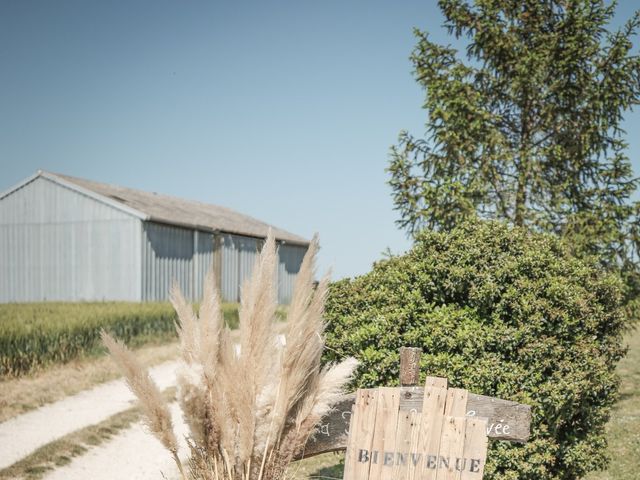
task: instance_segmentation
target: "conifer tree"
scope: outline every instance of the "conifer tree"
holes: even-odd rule
[[[412,235],[424,228],[448,230],[467,217],[502,219],[510,223],[567,237],[577,255],[597,254],[606,267],[619,271],[626,281],[630,308],[640,292],[640,233],[638,216],[640,208],[631,198],[638,186],[626,153],[627,145],[622,127],[623,114],[640,102],[640,59],[634,54],[632,41],[640,24],[640,12],[636,12],[618,31],[609,28],[617,4],[596,0],[439,0],[448,34],[467,43],[466,53],[461,53],[451,46],[435,44],[425,32],[416,30],[417,44],[411,56],[417,81],[426,92],[427,138],[416,138],[403,131],[396,146],[392,147],[389,170],[395,208],[401,213],[397,224]]]

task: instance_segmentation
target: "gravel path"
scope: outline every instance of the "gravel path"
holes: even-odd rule
[[[88,390],[11,419],[0,424],[0,471],[29,455],[39,448],[77,430],[96,424],[131,407],[135,399],[123,379],[105,383]],[[113,439],[90,450],[67,465],[49,474],[45,479],[84,480],[89,478],[93,480],[110,479],[145,480],[165,478],[172,480],[179,478],[178,470],[169,454],[153,436],[145,431],[141,423],[137,423]],[[161,391],[176,384],[175,373],[178,361],[170,361],[150,369],[150,374]],[[181,456],[187,457],[183,438],[188,432],[176,402],[171,406],[177,435],[182,444]],[[279,335],[279,342],[284,345],[284,335]],[[239,344],[235,348],[239,353]]]
[[[32,453],[39,448],[61,437],[79,429],[99,423],[114,415],[131,407],[134,397],[127,387],[123,379],[105,383],[88,390],[11,419],[0,424],[0,469],[5,468]],[[178,362],[170,361],[149,369],[151,376],[162,390],[175,384],[175,372]],[[129,453],[137,457],[144,449],[132,448]],[[110,464],[121,463],[118,457],[113,457]],[[139,478],[123,476],[110,478]],[[92,476],[76,478],[99,478]]]
[[[167,451],[140,423],[136,424],[107,442],[91,449],[83,455],[72,460],[68,465],[59,468],[43,478],[46,480],[112,480],[116,479],[137,480],[160,480],[164,477],[170,480],[175,480],[179,478],[179,472],[174,462]],[[171,407],[175,433],[181,443],[180,457],[186,458],[187,454],[184,436],[189,432],[182,419],[181,412],[176,402]]]

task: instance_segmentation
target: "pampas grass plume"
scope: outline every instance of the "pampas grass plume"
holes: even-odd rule
[[[170,298],[178,316],[176,325],[181,351],[181,366],[177,373],[179,402],[191,433],[188,443],[192,454],[188,463],[189,478],[195,480],[280,480],[289,463],[299,456],[321,420],[339,399],[358,362],[351,358],[334,365],[321,366],[321,357],[324,346],[324,304],[329,282],[328,274],[315,286],[315,259],[319,246],[317,235],[311,242],[295,281],[293,296],[288,311],[284,347],[276,335],[277,286],[276,277],[278,257],[274,235],[270,232],[255,263],[251,277],[242,287],[239,314],[239,353],[231,339],[230,329],[223,322],[220,297],[212,272],[206,277],[203,290],[204,297],[197,316],[177,286],[172,287]],[[168,408],[156,386],[126,347],[103,332],[103,341],[125,375],[129,386],[142,403],[150,430],[172,454],[182,472],[182,466],[177,456],[177,445]]]
[[[174,431],[170,412],[168,406],[156,384],[151,379],[147,371],[137,360],[130,350],[121,342],[114,339],[106,332],[102,330],[101,337],[111,356],[123,373],[129,388],[139,400],[144,412],[147,426],[153,435],[170,451],[180,470],[183,474],[182,465],[178,458],[178,446]]]

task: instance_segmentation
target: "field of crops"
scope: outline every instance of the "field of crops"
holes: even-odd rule
[[[0,376],[20,376],[55,363],[64,363],[79,357],[99,354],[104,352],[99,335],[102,328],[133,347],[152,342],[170,341],[176,337],[174,324],[175,314],[169,303],[143,303],[101,302],[97,303],[41,303],[0,305]],[[233,327],[238,326],[237,304],[226,304],[223,309],[226,322]]]

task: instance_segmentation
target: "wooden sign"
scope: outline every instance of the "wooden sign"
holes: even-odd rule
[[[357,393],[350,424],[350,429],[345,462],[344,480],[441,480],[482,479],[486,459],[488,440],[486,419],[465,416],[469,394],[463,389],[448,389],[444,386],[425,386],[422,398],[422,408],[403,408],[400,399],[403,393],[402,388],[361,389]],[[439,378],[428,378],[427,384],[443,385],[447,380]]]
[[[466,392],[466,403],[459,397],[456,403],[455,395],[449,406],[449,414],[456,413],[466,417],[486,419],[486,433],[489,439],[523,443],[527,441],[530,434],[531,412],[530,406],[515,402]],[[424,387],[418,387],[420,348],[402,348],[400,375],[402,388],[394,390],[393,402],[398,402],[398,411],[410,411],[415,410],[415,414],[427,412],[426,419],[421,416],[421,422],[430,421],[438,421],[428,416],[434,401],[433,388],[447,389],[447,380],[435,377],[429,377]],[[334,407],[333,411],[323,419],[315,436],[308,441],[300,458],[305,458],[328,452],[346,450],[349,436],[349,426],[357,394],[347,394]],[[388,390],[383,401],[390,402]],[[453,396],[455,390],[450,388]],[[442,398],[436,400],[442,402]]]

